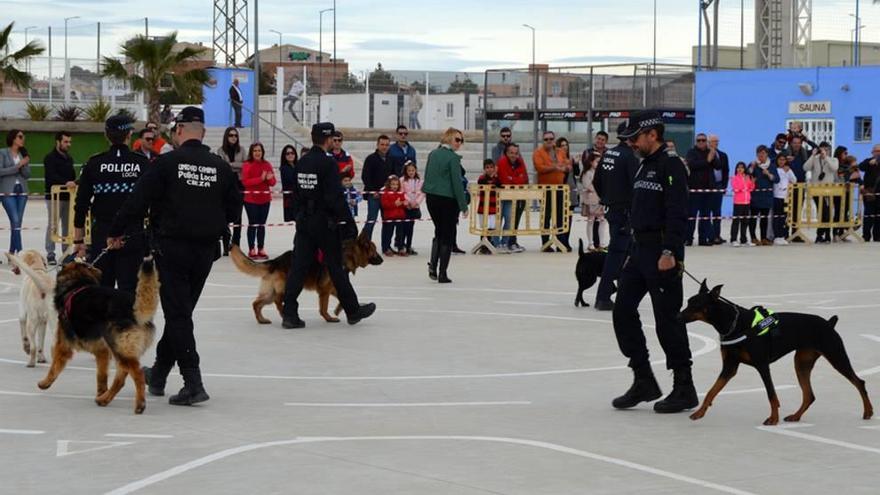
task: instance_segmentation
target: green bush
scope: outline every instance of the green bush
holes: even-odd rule
[[[33,121],[45,121],[49,116],[51,114],[52,108],[45,104],[39,103],[35,103],[29,100],[26,103],[26,113],[29,119]]]
[[[106,121],[112,111],[112,107],[110,103],[102,99],[100,99],[85,109],[85,119],[91,122],[102,122]]]
[[[56,111],[55,120],[59,121],[70,122],[74,122],[78,120],[83,115],[83,111],[78,107],[74,105],[61,105]]]

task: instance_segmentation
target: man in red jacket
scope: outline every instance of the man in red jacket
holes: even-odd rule
[[[509,143],[506,147],[504,153],[498,162],[498,176],[502,185],[525,185],[529,183],[528,172],[525,163],[520,154],[519,147],[516,143]],[[503,230],[517,229],[526,207],[526,201],[516,201],[513,226],[511,226],[512,201],[502,201],[502,208]],[[502,238],[501,245],[506,247],[512,252],[524,252],[524,248],[518,244],[516,236],[506,236]]]

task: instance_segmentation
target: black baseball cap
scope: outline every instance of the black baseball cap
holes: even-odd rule
[[[313,124],[311,132],[312,136],[323,137],[330,137],[334,135],[336,131],[334,124],[329,122],[324,122]]]
[[[205,120],[204,111],[197,107],[191,106],[187,106],[178,113],[175,119],[175,123],[191,123],[195,122],[204,124]]]
[[[119,114],[121,115],[114,115],[108,118],[105,123],[105,130],[110,131],[120,131],[124,132],[131,131],[134,127],[134,120],[129,117],[130,116]]]
[[[664,124],[660,113],[656,111],[641,111],[633,114],[630,119],[629,124],[623,133],[618,136],[619,138],[626,139],[631,139],[648,130],[660,125]]]
[[[619,139],[623,139],[623,133],[624,135],[628,126],[628,121],[624,121],[619,124],[619,125],[616,132]]]

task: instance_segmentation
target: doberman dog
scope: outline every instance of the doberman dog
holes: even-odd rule
[[[579,242],[579,254],[575,273],[578,284],[578,288],[575,300],[575,306],[589,307],[589,305],[583,298],[583,293],[594,285],[601,276],[604,268],[607,253],[601,250],[585,252],[582,238]]]
[[[841,337],[835,329],[837,316],[826,320],[819,316],[799,313],[773,313],[760,307],[749,309],[736,305],[721,296],[721,285],[709,290],[704,279],[699,292],[688,300],[688,305],[678,316],[685,322],[702,321],[714,327],[720,336],[723,365],[720,375],[707,394],[701,406],[690,417],[693,421],[703,417],[717,395],[736,373],[740,363],[754,367],[760,375],[765,387],[771,408],[771,415],[764,421],[763,425],[774,425],[778,423],[779,403],[770,374],[770,363],[795,350],[794,360],[795,370],[803,396],[801,407],[794,413],[784,418],[786,422],[797,422],[815,400],[810,379],[811,372],[818,358],[823,355],[834,368],[856,387],[860,394],[863,404],[863,419],[870,419],[873,414],[873,408],[867,393],[864,381],[857,376],[852,367]]]

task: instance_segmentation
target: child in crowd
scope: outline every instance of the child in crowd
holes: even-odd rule
[[[745,246],[754,246],[754,226],[751,227],[751,241],[747,243],[746,234],[747,226],[750,225],[750,214],[751,194],[755,187],[754,178],[746,174],[746,166],[744,162],[737,162],[735,169],[735,174],[731,181],[731,185],[734,195],[734,200],[733,219],[730,236],[731,242],[734,247]]]
[[[362,195],[353,184],[351,177],[346,176],[342,178],[343,193],[353,218],[357,218],[358,214],[358,203],[362,201]]]
[[[586,234],[588,248],[597,250],[601,248],[601,243],[600,232],[601,224],[604,220],[604,207],[599,204],[600,199],[593,185],[594,176],[601,156],[599,153],[594,152],[589,155],[588,161],[583,163],[583,172],[581,176],[581,184],[580,199],[581,215],[587,219]]]
[[[773,209],[773,223],[774,243],[778,245],[788,245],[787,239],[789,232],[787,221],[787,202],[789,185],[797,182],[797,177],[791,169],[789,160],[786,154],[780,153],[776,158],[779,181],[773,185],[774,202]]]
[[[383,222],[381,232],[382,251],[388,258],[395,255],[408,256],[403,244],[403,226],[406,215],[405,209],[406,197],[401,188],[400,179],[395,175],[390,175],[387,180],[381,192],[381,202]],[[394,237],[396,251],[393,251],[391,245],[392,237]]]
[[[478,179],[478,184],[491,186],[487,199],[485,191],[480,193],[479,201],[477,206],[478,220],[478,225],[483,226],[487,226],[489,230],[494,230],[496,226],[497,208],[497,193],[493,190],[498,187],[502,187],[501,181],[497,174],[497,169],[493,159],[485,159],[483,166],[483,173]],[[500,246],[500,238],[490,237],[489,241],[494,246]],[[492,254],[484,245],[480,250],[480,254]],[[487,217],[484,225],[484,215],[487,215]]]
[[[422,188],[423,182],[418,173],[416,165],[411,161],[407,161],[404,166],[404,175],[402,183],[402,189],[406,197],[405,208],[406,218],[407,222],[403,224],[403,245],[408,255],[417,255],[418,253],[412,249],[412,242],[415,223],[421,218],[421,205],[425,198]]]

